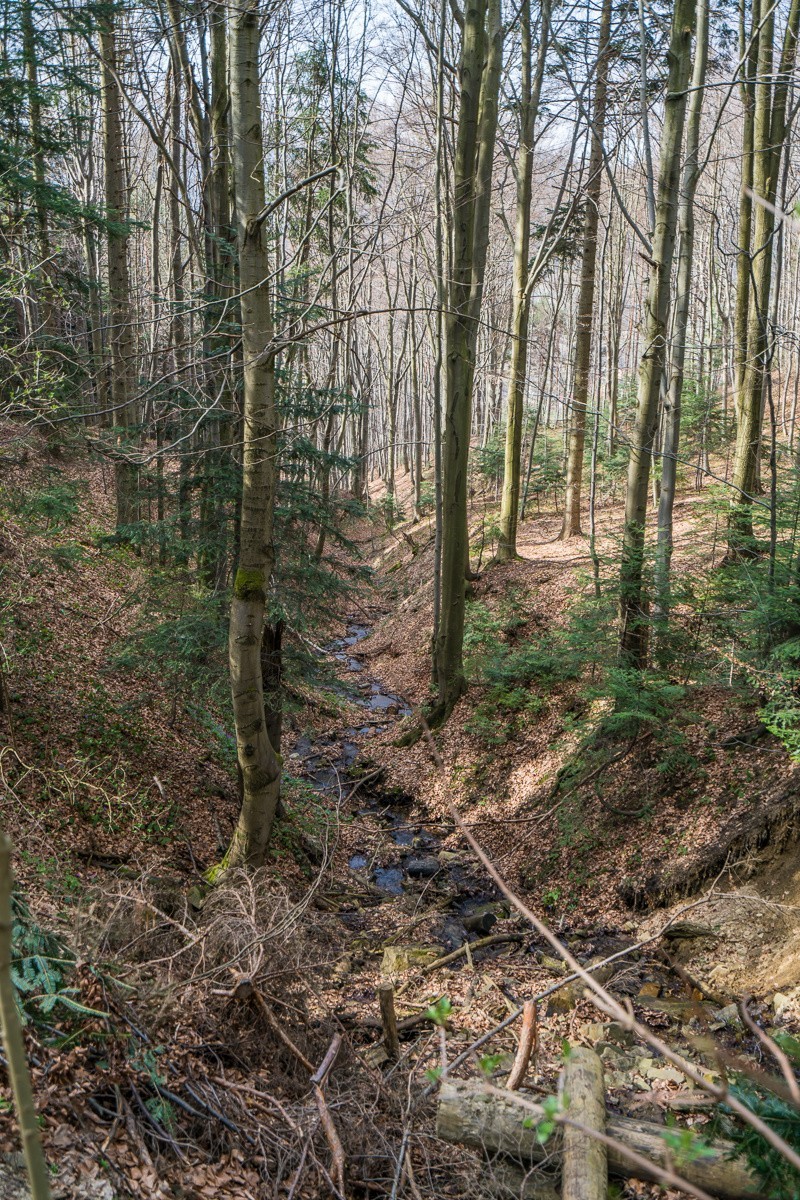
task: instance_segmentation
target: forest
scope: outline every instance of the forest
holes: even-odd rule
[[[0,0],[0,1199],[5,1200],[657,1200],[800,1199],[800,0],[162,0]]]

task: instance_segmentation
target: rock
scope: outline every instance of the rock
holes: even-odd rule
[[[717,1030],[726,1026],[736,1026],[741,1027],[741,1018],[736,1004],[732,1003],[718,1010],[712,1014],[713,1022],[710,1026],[711,1030]]]
[[[407,858],[403,864],[403,870],[415,880],[428,880],[439,873],[441,869],[441,865],[438,858],[434,858],[431,854],[417,858]]]
[[[775,1017],[776,1019],[780,1019],[791,1003],[790,997],[780,992],[776,992],[772,1001]]]
[[[571,1011],[582,997],[584,986],[583,981],[575,981],[560,988],[548,998],[548,1013],[567,1013]]]
[[[645,1073],[646,1077],[651,1080],[671,1082],[680,1084],[685,1082],[685,1076],[679,1071],[672,1067],[654,1067],[649,1068]]]
[[[542,967],[553,974],[560,975],[564,975],[568,973],[567,967],[564,961],[542,953],[539,958]]]
[[[404,869],[409,876],[413,878],[430,878],[437,874],[441,869],[441,865],[438,859],[432,856],[425,856],[423,857],[411,857],[406,860],[404,864]]]
[[[668,941],[710,939],[715,939],[719,936],[716,931],[709,926],[687,921],[680,921],[673,924],[664,933],[664,939]]]
[[[661,987],[656,981],[651,981],[644,984],[638,993],[639,997],[646,997],[655,998],[660,996],[661,991]]]
[[[587,1038],[595,1042],[611,1043],[622,1046],[632,1046],[634,1042],[634,1036],[631,1030],[625,1028],[617,1022],[593,1022],[582,1025],[582,1031]]]
[[[507,916],[508,911],[502,904],[486,903],[475,907],[461,918],[466,929],[470,932],[488,934],[499,918]]]
[[[436,960],[439,955],[438,950],[432,948],[416,945],[385,947],[381,967],[381,971],[384,976],[393,977],[404,973],[412,969],[422,967]]]
[[[442,866],[458,866],[463,864],[462,856],[457,852],[446,850],[441,850],[438,854],[438,860]]]

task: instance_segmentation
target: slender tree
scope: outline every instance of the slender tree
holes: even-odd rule
[[[695,220],[694,207],[695,191],[700,173],[699,144],[704,92],[708,58],[708,0],[697,0],[695,50],[687,121],[686,148],[682,179],[678,221],[679,247],[667,394],[665,401],[663,459],[659,502],[656,565],[656,590],[658,609],[662,621],[667,617],[669,606],[670,568],[673,545],[673,511],[676,487],[687,332],[690,308],[693,269]]]
[[[238,239],[244,388],[243,409],[243,460],[239,555],[231,600],[229,656],[238,763],[241,772],[242,800],[240,815],[224,865],[257,867],[264,863],[280,793],[281,767],[266,727],[261,658],[266,602],[274,560],[273,531],[277,464],[274,354],[271,349],[272,317],[268,256],[264,232],[265,187],[259,75],[260,15],[258,0],[234,0],[229,9],[231,128],[236,223]]]
[[[594,98],[591,127],[591,144],[584,224],[579,295],[577,305],[574,370],[569,425],[565,502],[561,538],[568,539],[581,534],[581,507],[587,406],[590,380],[592,335],[594,322],[597,246],[603,171],[603,159],[608,90],[608,75],[611,56],[611,0],[604,0],[601,11]]]
[[[550,16],[549,0],[542,5],[539,52],[535,81],[532,76],[532,41],[530,0],[523,0],[520,12],[521,41],[520,134],[519,156],[516,171],[517,193],[514,250],[510,369],[509,373],[503,483],[497,555],[498,561],[507,561],[517,555],[517,531],[520,497],[522,436],[528,352],[528,335],[530,308],[529,267],[534,135],[549,38]]]
[[[656,211],[649,284],[645,306],[638,379],[636,420],[631,440],[627,482],[620,581],[620,658],[627,667],[644,667],[647,655],[647,606],[643,578],[645,523],[654,442],[658,425],[659,395],[665,364],[673,260],[681,175],[680,160],[691,63],[693,0],[676,0],[672,21],[668,59],[669,66],[661,142]]]
[[[770,5],[763,15],[756,33],[758,45],[753,122],[753,162],[752,187],[754,208],[749,263],[750,280],[746,351],[737,382],[736,411],[737,427],[732,483],[733,490],[728,537],[728,554],[731,559],[756,554],[753,535],[752,504],[757,484],[757,471],[764,396],[771,353],[769,324],[775,221],[775,208],[781,159],[787,135],[787,103],[790,83],[796,59],[798,32],[800,25],[800,0],[792,0],[787,18],[778,73],[773,76],[775,29],[775,5]]]
[[[438,701],[431,718],[436,723],[445,719],[467,687],[462,658],[465,614],[465,575],[468,562],[467,487],[475,356],[488,241],[488,218],[497,116],[497,105],[502,57],[502,30],[500,0],[469,0],[464,10],[460,66],[460,96],[453,178],[453,258],[445,323],[446,364],[444,418],[441,591],[441,613],[435,652]]]

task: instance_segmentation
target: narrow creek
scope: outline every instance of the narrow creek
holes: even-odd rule
[[[364,712],[364,722],[316,739],[304,733],[295,745],[294,754],[303,760],[303,774],[324,797],[338,801],[341,795],[352,797],[343,816],[375,827],[379,838],[367,834],[364,846],[350,855],[349,866],[355,880],[366,885],[385,901],[425,893],[427,903],[441,901],[442,914],[437,937],[447,949],[461,944],[468,933],[488,933],[500,910],[497,893],[492,884],[459,854],[443,848],[442,842],[447,830],[427,825],[418,803],[410,796],[384,786],[382,773],[369,759],[369,740],[381,734],[411,711],[405,699],[387,689],[380,680],[369,674],[357,647],[372,631],[369,625],[350,620],[344,635],[323,648],[340,666],[342,680],[339,691]]]

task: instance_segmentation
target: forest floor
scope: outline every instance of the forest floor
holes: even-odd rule
[[[598,1013],[578,991],[559,988],[560,966],[488,877],[453,820],[453,805],[505,880],[584,963],[633,947],[612,982],[639,1015],[685,1040],[686,1029],[711,1026],[745,1053],[754,1051],[716,1010],[748,991],[763,1022],[795,1027],[800,993],[800,863],[797,856],[796,770],[780,744],[757,725],[757,697],[726,687],[729,660],[720,651],[718,684],[675,680],[689,698],[647,733],[615,747],[585,737],[606,709],[590,695],[592,628],[574,605],[595,593],[586,541],[559,542],[559,515],[542,511],[523,525],[519,562],[487,568],[487,552],[473,592],[470,661],[479,670],[499,645],[512,653],[534,641],[545,649],[527,686],[479,680],[435,741],[397,746],[428,697],[433,544],[429,520],[385,532],[364,521],[353,536],[376,573],[376,588],[350,600],[322,655],[335,673],[322,690],[296,682],[285,735],[286,805],[270,866],[256,880],[235,879],[207,894],[201,876],[226,846],[236,815],[235,773],[223,704],[201,702],[184,673],[141,639],[157,613],[175,618],[194,612],[190,588],[172,575],[157,582],[143,560],[109,539],[114,499],[110,471],[82,457],[52,459],[43,442],[0,430],[6,472],[2,487],[2,637],[9,663],[0,768],[4,825],[16,844],[18,881],[32,915],[31,956],[50,933],[74,960],[49,992],[64,994],[29,1025],[29,1044],[48,1154],[60,1164],[56,1189],[63,1196],[309,1197],[331,1193],[330,1155],[307,1079],[336,1035],[344,1044],[325,1091],[343,1143],[353,1195],[493,1195],[493,1175],[480,1157],[436,1140],[430,1070],[440,1062],[441,1041],[425,1010],[448,997],[447,1054],[476,1069],[469,1048],[527,998],[552,993],[540,1006],[539,1049],[529,1080],[540,1092],[554,1089],[564,1040],[583,1041]],[[679,1082],[650,1057],[607,1049],[606,1068],[611,1106],[663,1118]],[[707,514],[689,494],[680,505],[675,565],[685,577],[708,570]],[[401,1062],[389,1064],[380,1037],[376,989],[393,982],[402,1032]],[[598,514],[597,553],[610,559],[621,514],[615,505]],[[17,1148],[7,1088],[0,1083],[0,1146],[11,1163]],[[688,936],[635,948],[690,904]],[[495,1073],[517,1046],[512,1028],[490,1040]],[[475,505],[474,534],[479,554],[487,514]],[[14,1196],[9,1179],[0,1174],[0,1197]],[[561,669],[567,651],[579,660],[571,672]],[[644,1187],[630,1182],[621,1195],[644,1195]],[[106,1015],[76,1013],[70,999]]]

